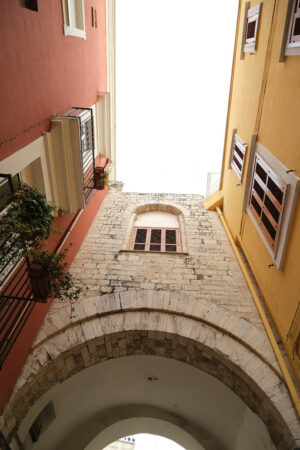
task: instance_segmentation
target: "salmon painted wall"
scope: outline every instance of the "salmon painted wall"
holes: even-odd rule
[[[0,79],[1,85],[0,96],[1,112],[0,110],[1,124],[0,141],[11,137],[25,129],[54,114],[63,113],[73,106],[88,107],[97,102],[97,92],[106,92],[106,77],[105,0],[85,0],[85,18],[86,40],[76,37],[64,35],[63,26],[62,0],[38,0],[38,12],[29,10],[20,6],[19,0],[0,0],[1,13],[0,18],[0,57],[1,63]],[[41,125],[5,144],[0,147],[0,160],[26,145],[39,137],[43,131],[49,131],[50,127],[49,119]],[[92,27],[91,6],[96,7],[98,28]]]
[[[283,343],[300,386],[300,361],[293,351],[294,342],[289,336],[289,331],[294,320],[300,299],[299,269],[300,265],[300,206],[298,202],[286,253],[283,269],[279,271],[276,267],[268,268],[268,264],[273,262],[249,215],[242,210],[247,172],[252,169],[248,164],[249,150],[252,135],[257,134],[257,140],[283,164],[287,167],[295,170],[294,174],[300,177],[300,154],[299,150],[300,134],[298,115],[300,107],[300,56],[286,56],[284,63],[278,63],[283,36],[288,0],[276,1],[263,1],[260,20],[256,54],[245,54],[245,58],[241,60],[240,57],[245,1],[241,0],[240,5],[240,19],[233,71],[232,98],[229,110],[222,192],[223,196],[223,212],[233,236],[239,240],[246,255]],[[241,185],[237,186],[240,182],[233,170],[228,168],[231,148],[232,131],[234,128],[248,146]],[[270,61],[267,60],[267,48],[269,44]],[[250,8],[259,2],[250,1]]]

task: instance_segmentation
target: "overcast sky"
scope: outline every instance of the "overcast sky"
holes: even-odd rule
[[[216,0],[212,1],[194,0],[117,0],[117,57],[117,179],[126,183],[124,191],[157,192],[205,193],[207,173],[220,171],[224,137],[238,0]]]
[[[238,0],[210,0],[117,0],[116,27],[117,51],[116,55],[117,91],[117,180],[125,182],[124,191],[195,193],[205,195],[207,172],[220,172],[221,165],[236,23]],[[168,450],[181,448],[162,438],[140,435],[136,447],[145,450]]]
[[[139,435],[135,435],[135,450],[185,450],[185,449],[174,442],[168,439],[159,436],[146,434],[137,434]]]

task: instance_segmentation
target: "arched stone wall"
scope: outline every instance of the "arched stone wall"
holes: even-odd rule
[[[64,306],[58,302],[47,317],[24,367],[15,389],[14,394],[4,411],[4,432],[6,436],[11,436],[18,426],[33,403],[49,388],[87,367],[114,358],[130,355],[154,355],[166,357],[185,362],[217,378],[234,391],[264,422],[277,449],[288,449],[292,447],[298,427],[298,421],[276,363],[271,349],[264,335],[249,323],[208,302],[192,299],[185,294],[151,291],[128,291],[82,300],[78,306],[77,319],[71,323]]]

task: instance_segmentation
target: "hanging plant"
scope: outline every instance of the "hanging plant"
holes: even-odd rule
[[[48,297],[53,296],[59,299],[77,300],[83,289],[75,284],[71,275],[67,270],[67,264],[65,260],[67,250],[58,254],[52,253],[45,250],[40,243],[40,239],[47,239],[52,231],[55,231],[52,226],[54,218],[53,212],[57,209],[47,201],[46,197],[36,189],[24,184],[14,193],[8,206],[0,215],[0,270],[4,275],[8,272],[24,257],[29,261],[29,275],[33,292],[36,298],[45,301]]]
[[[68,265],[65,261],[67,250],[58,254],[48,252],[39,247],[30,251],[30,274],[32,282],[32,287],[35,295],[40,298],[46,298],[52,296],[60,300],[78,300],[83,288],[75,283],[71,274],[67,270]]]
[[[48,202],[45,196],[36,189],[24,184],[12,195],[9,205],[0,215],[0,267],[5,267],[12,258],[19,259],[26,256],[30,250],[39,239],[47,239],[52,231],[52,223],[54,219],[53,213],[56,208]]]

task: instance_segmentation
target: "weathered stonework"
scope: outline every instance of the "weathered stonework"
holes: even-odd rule
[[[292,449],[300,438],[299,423],[277,362],[245,281],[222,226],[216,214],[205,210],[199,195],[160,194],[122,194],[119,189],[111,189],[96,217],[72,266],[72,272],[78,281],[89,287],[88,294],[79,301],[76,307],[75,317],[70,319],[69,307],[58,301],[54,302],[42,326],[15,388],[12,398],[5,410],[3,418],[3,429],[6,436],[11,436],[32,404],[49,388],[85,368],[111,358],[135,354],[158,355],[180,360],[199,368],[219,379],[235,391],[254,412],[265,422],[273,441],[278,449]],[[129,251],[128,246],[134,214],[153,209],[179,213],[185,252],[179,254],[161,254]]]
[[[72,266],[72,272],[76,278],[89,287],[89,295],[144,289],[166,290],[176,292],[185,292],[196,298],[207,300],[250,322],[258,327],[262,327],[261,321],[229,242],[216,213],[205,210],[202,197],[198,195],[121,193],[117,190],[110,190]],[[153,205],[152,209],[161,209],[164,205],[166,211],[171,211],[173,206],[183,212],[184,224],[188,255],[143,253],[144,252],[122,252],[128,249],[130,220],[136,210],[147,211],[143,205]]]

